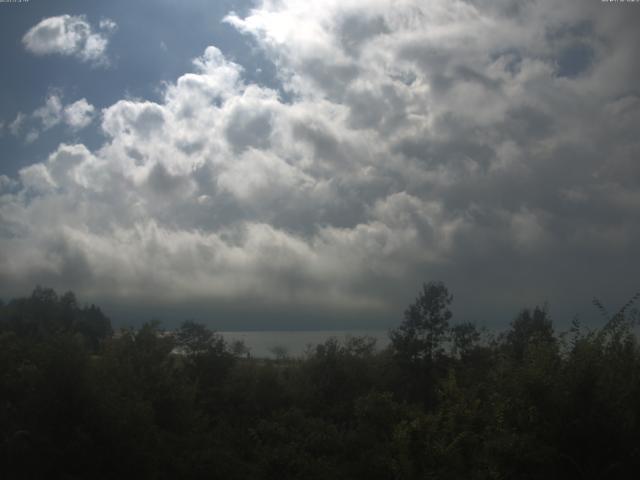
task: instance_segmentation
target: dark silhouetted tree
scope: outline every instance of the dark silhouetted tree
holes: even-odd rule
[[[219,352],[223,351],[225,346],[223,338],[212,331],[202,324],[191,320],[187,320],[182,323],[175,336],[176,343],[187,356],[205,354],[213,350]]]
[[[507,349],[510,355],[516,360],[521,361],[529,349],[542,345],[553,345],[557,343],[554,333],[552,322],[546,307],[541,308],[537,306],[532,310],[524,309],[511,324],[511,327],[504,338]]]
[[[449,328],[449,320],[453,317],[449,307],[453,298],[444,284],[440,282],[430,282],[423,285],[422,290],[414,303],[408,307],[404,314],[404,321],[397,329],[392,331],[390,335],[393,349],[398,356],[405,360],[411,361],[432,360],[443,352],[443,342],[447,339]]]
[[[469,355],[473,348],[476,346],[480,339],[480,333],[474,324],[467,322],[456,325],[451,328],[451,334],[452,348],[454,355],[464,358]]]

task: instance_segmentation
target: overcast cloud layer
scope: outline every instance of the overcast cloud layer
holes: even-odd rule
[[[230,13],[224,20],[248,36],[276,65],[283,94],[246,81],[243,69],[211,45],[194,61],[192,70],[164,88],[160,102],[125,98],[102,111],[100,119],[106,142],[94,151],[81,144],[63,143],[44,161],[20,170],[18,178],[0,177],[0,284],[5,292],[25,292],[38,283],[71,289],[89,298],[136,305],[202,305],[215,316],[216,309],[256,301],[266,316],[284,309],[303,318],[322,311],[336,318],[396,320],[423,280],[444,279],[456,294],[463,316],[491,323],[495,311],[508,316],[520,307],[547,300],[564,312],[576,312],[595,295],[624,300],[639,288],[636,247],[640,240],[640,136],[640,63],[637,56],[639,10],[596,2],[430,1],[341,1],[264,0],[245,17]],[[70,22],[85,22],[82,18],[65,16],[45,19],[26,34],[23,43],[34,53],[64,53],[88,60],[101,58],[89,44],[93,34],[82,27],[84,41],[69,40]],[[44,129],[62,121],[75,130],[87,125],[95,114],[88,98],[64,106],[54,94],[37,113]]]

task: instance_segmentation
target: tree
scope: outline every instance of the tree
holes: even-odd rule
[[[75,295],[71,292],[67,292],[60,296],[52,289],[37,286],[30,297],[13,299],[3,308],[0,317],[0,330],[11,330],[20,336],[43,340],[59,334],[80,334],[90,349],[95,352],[112,333],[111,322],[96,305],[80,307]]]
[[[442,282],[430,282],[423,285],[422,290],[414,303],[408,307],[404,314],[404,320],[400,327],[392,331],[390,335],[394,353],[408,361],[432,360],[443,352],[442,343],[447,337],[449,329],[449,324],[452,314],[449,308],[453,298],[446,287]]]
[[[88,307],[80,309],[76,308],[75,323],[72,329],[82,334],[85,338],[89,347],[96,352],[103,341],[111,336],[113,332],[109,318],[105,316],[99,307],[92,304]]]
[[[504,338],[507,349],[512,357],[518,361],[522,360],[529,349],[541,345],[553,345],[557,344],[554,334],[553,326],[546,306],[541,308],[537,306],[533,310],[523,309],[511,324],[511,328]]]
[[[244,358],[242,357],[250,358],[251,349],[247,346],[243,340],[233,340],[229,348],[233,355],[238,358]]]
[[[457,355],[461,358],[468,356],[480,339],[480,333],[474,324],[467,322],[456,325],[451,328],[451,332],[452,348],[454,355]]]
[[[236,359],[230,351],[223,337],[201,324],[194,321],[184,321],[176,333],[176,344],[184,355],[183,361],[186,372],[190,379],[198,384],[198,388],[200,400],[208,411],[214,411],[220,406],[216,403],[220,400],[220,391]]]
[[[204,325],[200,323],[191,320],[187,320],[182,323],[176,334],[176,342],[186,355],[201,355],[209,352],[213,350],[217,352],[223,351],[225,346],[223,338],[213,332]]]
[[[287,347],[280,345],[275,345],[269,349],[270,352],[275,358],[278,362],[282,362],[282,361],[286,360],[289,354]]]

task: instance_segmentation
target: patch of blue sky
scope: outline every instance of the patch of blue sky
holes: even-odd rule
[[[216,45],[226,57],[243,66],[245,80],[279,90],[275,67],[258,48],[251,48],[252,39],[240,33],[222,19],[231,12],[246,13],[254,3],[248,0],[225,0],[213,2],[202,0],[171,1],[165,0],[141,0],[134,2],[124,0],[102,1],[59,0],[54,2],[34,0],[27,4],[0,4],[0,57],[4,68],[0,69],[0,123],[4,124],[0,133],[0,173],[13,177],[21,168],[44,159],[60,143],[82,142],[92,149],[100,146],[104,139],[99,129],[99,111],[124,98],[138,98],[154,101],[161,100],[163,82],[174,82],[180,75],[193,70],[192,59],[202,54],[207,46]],[[106,52],[109,62],[108,66],[82,62],[72,56],[50,55],[34,55],[25,49],[22,40],[26,32],[43,19],[65,14],[85,16],[87,21],[96,28],[101,20],[112,19],[118,28],[110,37]],[[28,116],[44,104],[52,89],[60,92],[64,105],[83,98],[96,108],[97,118],[87,128],[73,132],[61,125],[39,132],[38,139],[28,138],[28,126],[16,137],[8,128],[20,112]]]

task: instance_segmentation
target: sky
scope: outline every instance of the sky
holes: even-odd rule
[[[97,302],[118,325],[156,318],[170,324],[189,318],[226,330],[389,328],[397,324],[425,281],[443,281],[454,295],[454,319],[492,327],[506,326],[522,308],[547,303],[555,323],[566,326],[577,315],[592,322],[594,296],[614,311],[640,289],[638,250],[640,243],[640,2],[472,0],[334,0],[110,1],[33,0],[0,6],[0,299],[28,294],[37,284],[75,292],[82,302]]]

